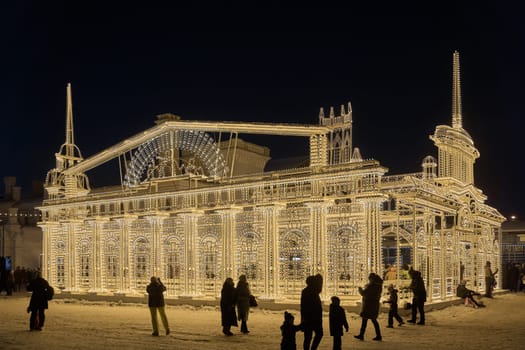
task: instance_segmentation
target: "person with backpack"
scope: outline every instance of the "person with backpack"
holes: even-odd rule
[[[54,294],[53,288],[49,285],[48,281],[41,277],[39,272],[34,279],[30,281],[27,287],[27,291],[31,291],[32,293],[27,311],[30,315],[30,331],[41,331],[45,321],[45,309],[48,309],[48,301],[52,299]]]

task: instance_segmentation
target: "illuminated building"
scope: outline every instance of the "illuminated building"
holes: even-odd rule
[[[185,121],[170,114],[158,116],[157,125],[84,160],[74,142],[70,89],[68,85],[66,141],[56,156],[56,168],[49,171],[46,181],[47,198],[41,206],[44,241],[44,274],[52,284],[71,292],[143,294],[151,275],[160,276],[168,288],[168,297],[218,297],[224,279],[246,273],[253,293],[261,298],[280,300],[298,297],[308,275],[318,273],[324,276],[323,299],[333,295],[351,298],[358,295],[357,287],[366,283],[369,272],[383,273],[385,264],[395,264],[399,275],[404,264],[410,264],[424,276],[430,301],[453,298],[460,278],[468,279],[475,289],[484,290],[483,265],[490,260],[493,267],[500,267],[501,224],[505,219],[498,211],[485,203],[487,197],[474,184],[474,163],[480,154],[462,124],[459,72],[459,54],[454,54],[452,125],[438,125],[432,138],[438,150],[438,158],[428,156],[423,159],[421,173],[386,175],[387,169],[374,159],[363,160],[352,142],[352,106],[343,106],[337,116],[332,107],[327,116],[321,111],[318,125],[266,123]],[[307,165],[265,172],[270,150],[241,140],[241,134],[259,134],[309,138],[309,161]],[[90,188],[86,172],[117,158],[122,185],[100,190]]]

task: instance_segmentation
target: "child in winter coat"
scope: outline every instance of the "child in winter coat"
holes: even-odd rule
[[[340,300],[337,296],[333,296],[331,299],[332,302],[330,306],[329,312],[329,316],[330,334],[333,338],[333,350],[341,350],[342,341],[341,338],[343,335],[343,326],[348,333],[349,327],[346,317],[345,311],[340,305]]]
[[[294,317],[292,314],[285,311],[284,314],[284,321],[280,328],[282,333],[281,350],[296,350],[296,332],[302,329],[300,325],[294,325]]]
[[[387,328],[393,328],[393,321],[394,317],[399,323],[399,327],[400,326],[404,324],[404,322],[401,316],[399,315],[398,310],[398,292],[391,283],[388,287],[389,296],[388,300],[383,301],[383,303],[387,303],[391,305],[390,306],[388,317],[388,323]]]

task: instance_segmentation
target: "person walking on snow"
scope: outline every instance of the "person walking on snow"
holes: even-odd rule
[[[394,318],[399,322],[399,326],[403,325],[405,323],[404,322],[401,316],[399,315],[398,310],[398,293],[397,289],[395,289],[393,284],[390,284],[388,287],[389,296],[388,300],[383,301],[383,303],[387,303],[390,304],[389,312],[388,317],[388,323],[387,328],[393,328],[393,322]]]

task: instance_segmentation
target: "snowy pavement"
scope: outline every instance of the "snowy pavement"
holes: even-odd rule
[[[169,336],[152,337],[149,310],[145,304],[122,304],[114,302],[89,302],[70,299],[60,299],[52,300],[46,314],[46,323],[42,332],[28,331],[29,315],[25,312],[30,297],[23,293],[12,296],[0,296],[0,350],[61,349],[125,349],[129,350],[156,349],[229,349],[258,350],[279,349],[281,337],[279,328],[283,319],[283,311],[272,311],[259,308],[252,309],[248,323],[251,333],[244,335],[234,328],[234,336],[226,337],[221,333],[219,308],[212,306],[197,307],[188,305],[180,306],[167,306],[166,310],[170,324],[171,332]],[[379,318],[383,336],[383,342],[371,341],[374,336],[373,326],[369,324],[364,341],[354,340],[353,335],[358,333],[361,320],[354,311],[347,311],[351,331],[343,336],[343,349],[386,349],[391,350],[450,349],[460,350],[477,349],[519,349],[525,342],[525,294],[499,294],[493,299],[484,299],[487,308],[475,309],[460,304],[427,313],[427,325],[423,326],[409,324],[391,329],[385,328],[388,314],[382,313]],[[332,348],[332,339],[329,334],[327,312],[323,321],[325,334],[318,349],[327,350]],[[299,332],[297,336],[298,349],[302,349],[303,334]],[[289,309],[296,317],[296,324],[300,318],[298,310]]]

